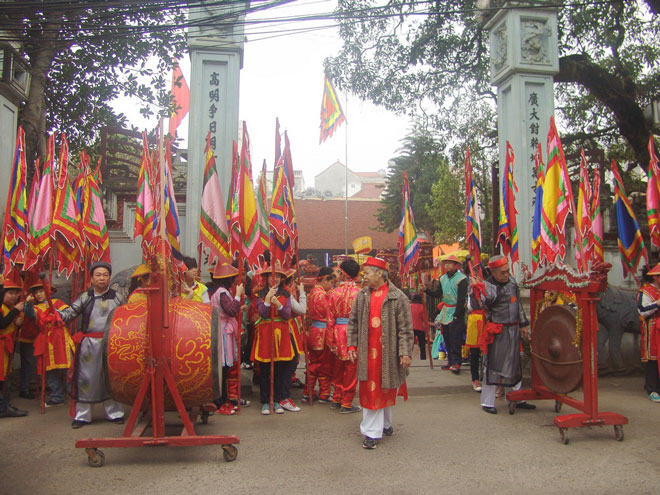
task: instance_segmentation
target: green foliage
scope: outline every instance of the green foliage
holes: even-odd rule
[[[173,58],[181,55],[185,48],[185,36],[182,24],[185,20],[185,9],[172,4],[166,9],[144,3],[108,3],[96,0],[77,3],[64,3],[54,0],[30,3],[23,8],[20,0],[3,3],[6,14],[4,24],[23,44],[26,57],[31,65],[33,87],[20,120],[28,135],[28,144],[42,149],[43,132],[66,132],[73,152],[90,145],[98,137],[100,129],[108,125],[126,125],[125,115],[117,114],[108,104],[120,95],[135,96],[143,103],[141,111],[148,115],[160,109],[166,114],[169,103],[169,76]]]
[[[387,108],[412,115],[424,115],[440,142],[449,147],[458,140],[477,139],[485,146],[493,146],[497,120],[491,120],[485,133],[478,125],[459,132],[461,116],[483,106],[493,108],[495,99],[488,72],[489,57],[488,34],[483,28],[482,16],[491,15],[493,11],[478,11],[475,1],[446,0],[433,2],[412,2],[393,0],[384,4],[376,0],[339,0],[337,10],[344,46],[336,56],[325,60],[326,71],[339,86]],[[660,78],[660,17],[649,12],[655,2],[616,1],[564,5],[558,8],[560,72],[555,79],[558,120],[566,130],[580,139],[567,139],[569,153],[580,146],[599,146],[607,150],[616,143],[631,147],[636,163],[645,167],[649,160],[645,145],[651,130],[642,115],[644,107],[657,97]]]
[[[406,172],[409,182],[411,200],[417,231],[427,231],[433,228],[434,222],[425,207],[430,201],[432,185],[437,178],[437,165],[444,159],[440,153],[440,147],[431,135],[417,128],[402,140],[402,146],[399,151],[399,155],[391,160],[388,168],[387,187],[383,195],[378,215],[379,228],[386,231],[391,232],[399,228],[401,217],[403,177],[402,172]]]
[[[450,244],[465,239],[466,226],[465,221],[465,188],[463,171],[452,165],[446,160],[442,160],[437,167],[437,181],[433,184],[431,200],[426,206],[427,213],[433,218],[434,226],[434,239],[436,243]]]

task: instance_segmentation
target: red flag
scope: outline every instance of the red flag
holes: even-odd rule
[[[288,266],[297,251],[297,227],[293,202],[293,197],[284,171],[283,158],[281,158],[274,171],[274,177],[275,183],[269,216],[271,244],[271,263],[276,263],[278,260],[282,266]]]
[[[148,146],[147,134],[145,130],[143,133],[143,152],[138,177],[136,207],[134,225],[133,239],[142,236],[141,245],[144,260],[148,260],[150,255],[155,251],[155,246],[154,241],[156,236],[157,228],[158,216],[156,211],[157,207],[153,192],[153,167]]]
[[[281,155],[281,142],[280,125],[279,120],[276,116],[275,138],[275,156],[274,163],[277,164]]]
[[[19,125],[17,134],[12,173],[10,180],[2,232],[2,250],[5,269],[9,269],[10,263],[24,260],[28,244],[28,204],[26,200],[26,169],[25,146],[25,132]],[[33,180],[32,190],[34,190],[35,184],[39,179],[37,174]]]
[[[30,237],[29,248],[26,254],[24,269],[29,270],[35,266],[39,268],[38,263],[43,261],[47,256],[51,248],[51,241],[50,232],[53,213],[53,198],[54,186],[52,176],[54,161],[54,134],[48,137],[47,146],[47,154],[41,179],[36,198],[34,210],[30,212]]]
[[[199,244],[209,251],[209,264],[222,261],[231,262],[227,218],[220,183],[216,170],[215,159],[210,144],[210,132],[206,136],[205,163],[205,168],[201,206],[200,229]]]
[[[648,179],[646,195],[646,202],[647,218],[651,243],[660,249],[660,171],[658,165],[658,160],[655,153],[653,136],[649,136],[648,148],[650,159],[648,170]]]
[[[502,180],[502,189],[500,201],[499,224],[497,234],[497,243],[501,246],[504,256],[510,256],[511,265],[518,261],[519,257],[518,248],[518,239],[515,203],[515,194],[519,191],[514,179],[513,170],[513,166],[515,158],[513,149],[508,141],[506,143],[506,157],[504,174]]]
[[[603,245],[603,231],[602,218],[600,210],[600,181],[601,183],[599,168],[594,168],[594,176],[593,185],[591,189],[592,195],[589,201],[591,221],[592,227],[591,231],[592,241],[591,251],[589,254],[589,259],[593,261],[598,261],[602,262],[604,260]]]
[[[51,229],[51,235],[56,247],[56,265],[60,274],[64,273],[67,278],[74,272],[81,268],[83,248],[82,234],[80,230],[81,219],[68,176],[68,159],[69,149],[66,136],[62,133],[61,142],[58,177],[56,182],[55,199]]]
[[[287,132],[285,130],[284,135],[284,140],[285,144],[284,148],[283,157],[284,171],[287,177],[288,184],[291,190],[292,195],[295,184],[295,180],[293,167],[291,154],[291,150]]]
[[[170,116],[168,132],[172,137],[176,137],[176,130],[181,122],[189,111],[190,103],[190,91],[179,65],[175,60],[172,77],[172,87],[171,91],[175,108],[175,113]]]
[[[578,245],[580,237],[576,235],[575,243],[576,245],[576,257],[579,265],[586,267],[588,262],[588,253],[591,247],[590,239],[594,239],[591,235],[591,214],[588,200],[592,195],[587,166],[586,158],[583,150],[581,150],[580,174],[579,183],[579,190],[576,217],[577,229],[581,233],[582,241],[582,245]]]

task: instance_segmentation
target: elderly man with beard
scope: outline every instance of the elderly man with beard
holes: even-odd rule
[[[407,391],[405,381],[411,361],[413,341],[412,317],[407,296],[390,282],[386,263],[383,259],[371,257],[363,264],[365,287],[358,292],[350,314],[348,325],[348,356],[351,361],[358,361],[359,396],[363,414],[360,430],[364,436],[363,449],[375,449],[382,435],[391,436],[393,432],[392,423],[392,410],[398,394],[407,399]]]

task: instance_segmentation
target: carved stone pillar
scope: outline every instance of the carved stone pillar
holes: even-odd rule
[[[531,266],[531,227],[535,184],[534,159],[537,143],[541,142],[545,162],[546,144],[550,117],[554,112],[553,78],[558,72],[557,19],[556,10],[549,8],[522,8],[526,3],[509,2],[487,22],[485,27],[489,31],[491,51],[490,67],[491,71],[491,83],[497,87],[498,101],[498,136],[500,157],[499,166],[501,179],[505,167],[506,141],[510,142],[515,154],[514,177],[519,189],[516,199],[518,234],[518,246],[520,261]]]
[[[205,157],[204,153],[206,134],[211,131],[211,146],[214,151],[217,171],[225,201],[229,192],[232,160],[232,141],[238,141],[239,76],[242,65],[244,39],[243,24],[244,16],[239,13],[244,12],[249,2],[230,4],[207,2],[210,6],[200,5],[190,8],[190,20],[192,24],[188,33],[191,62],[191,76],[190,87],[191,95],[188,146],[187,194],[186,209],[187,213],[186,226],[182,241],[182,248],[187,255],[196,257],[199,232],[199,224]]]

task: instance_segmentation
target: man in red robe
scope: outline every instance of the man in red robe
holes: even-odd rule
[[[410,365],[414,338],[410,308],[407,296],[390,282],[386,263],[383,259],[371,257],[363,264],[365,287],[358,292],[348,321],[348,349],[349,359],[358,363],[359,398],[363,411],[363,418],[360,427],[361,432],[364,436],[363,449],[374,449],[383,435],[389,436],[393,434],[392,421],[392,410],[398,394],[407,399],[405,380]]]

